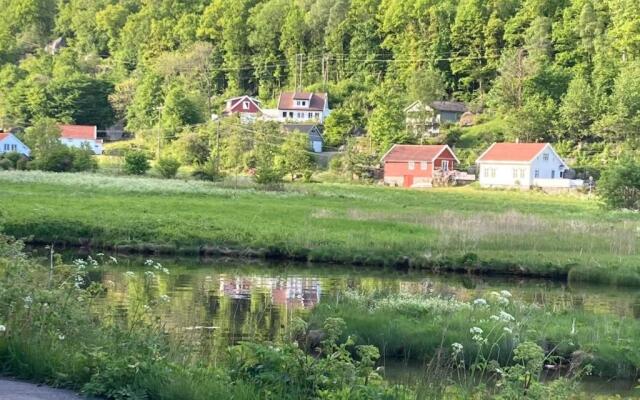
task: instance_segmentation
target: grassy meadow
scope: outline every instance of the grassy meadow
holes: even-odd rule
[[[637,251],[640,228],[640,218],[636,214],[604,210],[595,199],[576,195],[549,195],[535,192],[489,191],[472,188],[448,188],[419,191],[356,185],[320,184],[290,184],[280,191],[265,191],[246,183],[236,189],[233,182],[210,183],[193,181],[62,173],[0,172],[0,202],[6,205],[2,223],[7,233],[38,243],[57,242],[75,246],[80,245],[124,251],[228,254],[341,263],[544,276],[623,285],[640,285],[640,258]]]

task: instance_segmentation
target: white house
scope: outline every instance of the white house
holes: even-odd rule
[[[447,123],[452,124],[458,122],[463,114],[468,111],[466,106],[463,102],[449,101],[434,101],[426,105],[421,101],[415,101],[404,109],[405,117],[405,123],[409,131],[413,132],[417,136],[437,136],[440,132],[440,126]]]
[[[322,124],[326,118],[330,113],[328,102],[328,93],[285,92],[281,92],[278,102],[277,113],[266,112],[269,115],[274,115],[276,120],[283,121],[302,122],[306,121],[310,122],[314,122]]]
[[[24,155],[29,156],[31,152],[28,146],[23,143],[14,135],[10,133],[6,133],[0,132],[0,154],[12,152],[16,152]]]
[[[87,145],[96,154],[103,154],[103,140],[97,138],[97,126],[75,125],[60,125],[61,135],[60,139],[61,143],[67,146],[80,148]]]
[[[553,188],[569,188],[574,181],[562,178],[568,167],[549,143],[495,143],[477,159],[479,180],[481,187],[530,188],[534,186]]]

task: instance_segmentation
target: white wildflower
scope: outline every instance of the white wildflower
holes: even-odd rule
[[[500,295],[503,297],[510,298],[512,297],[512,295],[509,291],[505,290],[501,290],[503,291],[500,291]]]
[[[509,334],[512,334],[513,333],[512,329],[508,327],[504,327],[503,330],[505,332]]]
[[[28,309],[30,308],[33,301],[32,297],[29,295],[27,295],[24,299],[24,306],[27,310]]]
[[[155,277],[155,273],[154,275],[153,271],[145,271],[145,273],[144,273],[146,277],[150,279],[154,279]]]
[[[463,348],[463,345],[459,343],[456,342],[451,345],[454,354],[458,354],[462,352]]]
[[[162,264],[158,263],[157,262],[154,266],[154,269],[159,270],[163,269],[163,268]]]
[[[147,259],[144,264],[146,266],[150,266],[154,264],[154,261],[150,259]]]
[[[160,298],[161,301],[166,303],[169,302],[170,302],[171,298],[167,295],[161,295]]]
[[[125,274],[126,277],[131,278],[135,277],[136,275],[135,273],[131,271],[127,271]]]
[[[0,325],[0,332],[6,332],[6,330],[7,330],[5,325]]]
[[[474,300],[473,304],[477,306],[485,306],[487,305],[487,301],[486,300],[482,298],[479,298]]]
[[[483,330],[481,328],[477,327],[473,327],[470,329],[470,333],[475,334],[482,334],[483,332]]]
[[[490,319],[494,321],[499,321],[500,319],[500,317],[496,315],[492,315],[491,314]]]
[[[58,339],[62,341],[63,340],[65,339],[65,335],[61,334],[59,334],[58,337]]]
[[[109,257],[109,258],[112,263],[117,264],[118,262],[116,258],[112,256]]]
[[[149,311],[151,308],[150,306],[145,304],[143,307],[145,311]]]
[[[515,321],[515,318],[510,314],[504,311],[500,311],[499,315],[501,320],[506,322],[510,322]]]
[[[162,268],[162,272],[167,275],[171,274],[170,273],[169,269],[165,268]]]
[[[96,256],[100,257],[104,257],[104,253],[97,253]]]

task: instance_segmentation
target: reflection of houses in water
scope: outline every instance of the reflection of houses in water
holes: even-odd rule
[[[272,304],[283,306],[287,308],[303,308],[307,309],[312,308],[320,301],[321,293],[321,287],[320,280],[316,278],[294,277],[283,278],[277,277],[252,277],[242,278],[230,276],[220,276],[219,284],[220,292],[228,297],[236,299],[250,299],[253,293],[265,293],[271,295]]]

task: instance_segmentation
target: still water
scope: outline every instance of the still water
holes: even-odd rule
[[[293,318],[308,312],[320,302],[337,299],[347,291],[425,294],[451,296],[461,300],[470,300],[487,295],[490,291],[509,290],[515,299],[561,310],[569,309],[617,315],[632,318],[640,318],[640,294],[639,290],[568,284],[564,282],[504,277],[470,276],[453,274],[436,274],[419,271],[401,271],[390,269],[301,264],[282,262],[275,263],[230,259],[165,258],[151,260],[168,269],[168,274],[154,268],[150,261],[141,257],[118,257],[118,263],[91,271],[90,279],[103,283],[107,290],[103,301],[114,309],[118,317],[124,321],[137,313],[141,304],[168,299],[155,311],[168,330],[193,332],[206,337],[210,344],[219,349],[244,340],[276,340],[282,335]],[[390,362],[387,369],[391,379],[407,380],[413,373],[419,372],[420,366]],[[594,382],[594,391],[609,388],[619,393],[627,391],[634,383]],[[151,285],[135,284],[145,281],[145,271],[153,271],[155,275]],[[79,255],[67,255],[71,259]]]

